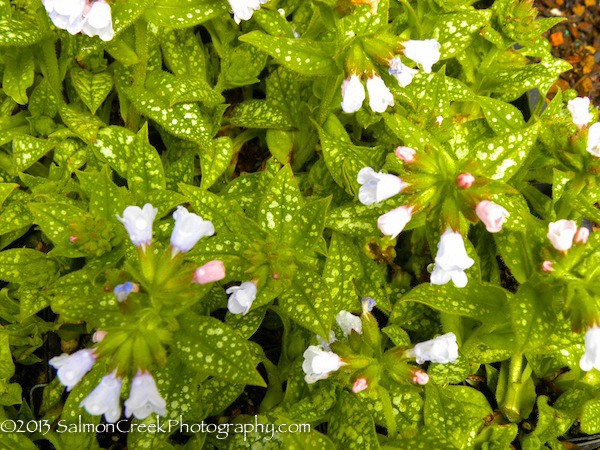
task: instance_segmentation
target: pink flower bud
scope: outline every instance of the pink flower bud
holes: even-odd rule
[[[106,331],[101,330],[97,330],[93,335],[92,337],[92,341],[95,343],[99,343],[104,339],[108,332]]]
[[[77,236],[72,235],[72,236],[69,237],[70,242],[73,243],[77,241]]]
[[[493,233],[501,231],[504,222],[509,215],[508,211],[499,205],[487,200],[485,200],[478,203],[476,207],[476,213],[480,220],[485,224],[487,231]]]
[[[280,276],[279,273],[274,273],[273,276],[274,279],[277,280],[281,277]]]
[[[368,388],[368,383],[366,379],[361,377],[356,380],[353,385],[352,390],[354,393],[358,393]]]
[[[416,383],[420,385],[424,385],[428,383],[429,379],[429,378],[428,374],[422,371],[418,370],[414,372],[414,375],[411,381]]]
[[[225,276],[225,268],[223,262],[219,260],[213,260],[196,269],[193,280],[194,283],[201,284],[205,284],[211,282],[222,280]]]
[[[415,158],[416,150],[412,148],[404,146],[398,146],[395,151],[396,156],[403,161],[403,162],[408,163],[414,162]]]
[[[461,173],[457,178],[457,183],[459,187],[464,189],[469,188],[474,184],[475,178],[472,174],[468,173]]]
[[[549,230],[547,236],[555,249],[564,252],[570,249],[572,245],[575,234],[577,231],[577,226],[575,221],[562,219],[555,222],[549,223],[548,228]]]
[[[588,239],[590,233],[588,228],[584,227],[580,227],[577,231],[574,238],[575,243],[580,243],[584,244],[587,243]]]
[[[553,262],[548,260],[544,260],[542,264],[542,270],[545,272],[550,272],[554,271],[553,264]]]

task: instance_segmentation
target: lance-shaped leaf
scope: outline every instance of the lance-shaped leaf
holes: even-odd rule
[[[14,183],[0,183],[0,208],[4,202],[12,192],[18,185]]]
[[[370,414],[366,414],[363,405],[356,397],[356,396],[344,391],[338,401],[335,409],[331,415],[328,427],[328,435],[340,448],[355,449],[380,449],[373,419]]]
[[[332,57],[334,48],[332,43],[321,41],[318,42],[309,40],[270,36],[260,31],[253,31],[239,37],[240,40],[255,46],[271,56],[280,64],[289,69],[300,73],[304,75],[314,76],[319,75],[329,75],[338,71],[335,65]]]
[[[323,275],[323,279],[329,289],[330,294],[334,301],[336,311],[343,310],[355,311],[358,305],[356,292],[354,286],[355,280],[362,277],[362,265],[358,253],[359,251],[352,239],[340,233],[334,232],[330,243]]]
[[[39,139],[32,136],[23,134],[24,135],[17,135],[13,140],[13,155],[15,166],[19,171],[24,171],[30,167],[53,147],[52,143],[45,139]]]
[[[138,133],[135,139],[135,143],[130,150],[130,159],[127,172],[127,176],[129,187],[135,196],[141,199],[148,193],[153,190],[164,190],[166,185],[163,166],[159,155],[156,150],[148,141],[148,127],[147,122]]]
[[[175,2],[168,0],[160,0],[153,3],[151,7],[147,8],[144,13],[145,18],[150,24],[172,28],[184,28],[194,26],[212,19],[222,17],[229,12],[229,6],[227,2],[223,2],[216,0],[182,0]]]
[[[285,112],[272,102],[268,100],[258,100],[254,99],[242,102],[235,106],[227,118],[232,125],[251,128],[280,128],[285,129],[293,127],[293,124]]]
[[[52,240],[54,244],[61,247],[61,253],[67,252],[75,257],[83,255],[70,240],[72,232],[71,225],[81,220],[87,213],[83,210],[72,205],[65,203],[52,202],[50,203],[34,203],[27,205],[34,217],[34,221],[48,237]]]
[[[386,387],[390,397],[393,413],[398,429],[407,434],[413,432],[418,428],[419,421],[422,419],[423,400],[418,390],[412,386],[393,383]],[[383,405],[379,398],[378,393],[374,390],[366,391],[359,396],[356,396],[363,408],[373,417],[375,424],[383,427],[387,427],[385,420]]]
[[[2,84],[2,89],[6,95],[10,97],[16,102],[22,105],[26,104],[28,99],[26,90],[34,83],[34,70],[35,66],[33,54],[30,49],[22,49],[17,52],[15,51],[6,53]]]
[[[131,194],[124,188],[119,188],[112,180],[112,173],[106,165],[99,173],[91,171],[79,172],[77,175],[84,190],[86,190],[89,196],[89,211],[100,216],[110,220],[116,220],[115,214],[121,215],[127,205],[131,204]]]
[[[470,45],[477,31],[489,23],[492,13],[490,10],[469,10],[471,11],[449,13],[440,15],[437,18],[435,26],[431,34],[441,45],[440,52],[441,56],[440,59],[446,59],[451,58],[461,52]]]
[[[95,141],[101,127],[105,125],[99,118],[91,114],[79,111],[65,104],[61,104],[59,107],[59,111],[61,118],[67,127],[83,140],[89,143],[93,143]]]
[[[193,77],[192,80],[197,79],[206,80],[206,58],[204,50],[198,38],[192,28],[182,30],[176,29],[169,31],[165,31],[161,42],[161,46],[164,62],[170,71],[182,79],[191,79],[186,77]]]
[[[113,83],[113,78],[111,74],[107,72],[92,73],[79,67],[74,67],[70,73],[74,88],[81,99],[90,110],[94,114],[104,101],[112,89]]]
[[[201,187],[207,189],[211,187],[227,169],[232,159],[234,152],[234,148],[233,143],[230,137],[221,137],[212,141],[209,147],[201,148],[199,153],[202,173],[201,182]]]
[[[318,244],[321,239],[328,207],[331,200],[331,197],[311,201],[302,206],[293,216],[292,221],[284,223],[284,231],[283,233],[284,241],[290,244],[299,260],[304,255],[308,255]]]
[[[334,317],[337,312],[334,308],[334,305],[327,286],[323,281],[320,276],[312,272],[298,270],[295,275],[292,283],[279,297],[279,302],[282,309],[289,315],[291,319],[313,332],[321,336],[329,336],[329,331]]]
[[[503,134],[508,133],[516,129],[523,128],[525,124],[522,113],[513,105],[494,98],[489,97],[479,96],[477,99],[483,111],[489,126],[498,134]]]
[[[43,34],[37,25],[37,24],[31,21],[24,21],[12,19],[4,19],[0,21],[0,46],[17,46],[19,47],[28,46],[37,42],[42,38]]]
[[[357,174],[363,168],[368,166],[378,170],[384,162],[385,156],[385,149],[381,147],[362,147],[356,146],[333,135],[318,126],[318,130],[325,162],[332,176],[338,185],[342,187],[348,193],[353,196],[358,192]]]
[[[497,322],[507,321],[508,317],[508,312],[505,308],[508,292],[501,288],[492,284],[479,284],[474,281],[470,281],[465,288],[457,288],[450,283],[442,285],[421,284],[411,290],[401,298],[401,301],[396,303],[392,316],[401,309],[400,305],[405,302],[418,302],[440,311],[452,314],[462,315],[483,321],[490,320]]]
[[[56,262],[43,253],[32,249],[22,248],[20,249],[11,249],[0,252],[0,280],[15,283],[24,283],[34,286],[42,286],[52,279],[58,268]]]
[[[199,78],[183,78],[177,77],[174,81],[174,85],[173,89],[169,94],[169,102],[170,106],[182,102],[195,102],[199,101],[208,107],[212,107],[224,101],[224,99],[221,95],[211,88],[207,82]]]
[[[136,135],[132,132],[123,127],[115,126],[111,126],[99,129],[96,139],[92,142],[89,145],[97,158],[108,163],[121,177],[126,178],[131,157],[131,149],[134,145]]]
[[[527,156],[529,151],[535,143],[538,135],[539,127],[539,122],[528,127],[511,131],[493,138],[482,141],[476,144],[471,154],[474,157],[480,162],[481,171],[493,179],[506,181],[514,175],[521,164]]]
[[[268,231],[280,239],[284,238],[285,224],[291,222],[295,214],[303,205],[304,201],[299,189],[297,181],[289,165],[285,165],[277,174],[268,187],[259,206],[259,218],[258,223],[263,229]]]
[[[182,327],[173,337],[173,345],[184,362],[189,366],[194,369],[234,383],[259,385],[257,386],[265,386],[264,381],[255,368],[255,362],[251,355],[247,344],[233,328],[212,317],[189,314],[183,321]]]

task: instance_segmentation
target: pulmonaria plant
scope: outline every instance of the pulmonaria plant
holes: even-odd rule
[[[497,0],[490,2],[403,0],[268,3],[262,0],[19,0],[0,3],[0,355],[1,448],[243,448],[275,445],[280,448],[492,449],[591,446],[600,430],[598,375],[600,368],[600,182],[600,122],[594,101],[555,82],[571,65],[552,56],[546,36],[562,17],[539,18],[531,0]],[[201,423],[229,428],[228,435],[193,432]],[[248,426],[282,424],[272,437]],[[3,426],[27,421],[26,434]]]

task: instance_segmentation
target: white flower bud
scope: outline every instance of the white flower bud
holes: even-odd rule
[[[369,105],[373,112],[381,113],[385,112],[388,106],[394,106],[394,97],[382,79],[378,75],[368,79],[366,83],[369,96]]]
[[[70,355],[64,354],[49,360],[49,364],[57,370],[57,375],[61,384],[67,387],[67,391],[71,391],[74,386],[81,380],[86,373],[90,371],[95,361],[94,351],[91,349],[82,349]]]
[[[357,180],[361,187],[359,188],[358,199],[362,204],[367,205],[382,201],[396,195],[403,190],[406,185],[400,178],[392,174],[388,174],[380,172],[376,172],[370,167],[365,167],[358,172]]]
[[[149,204],[145,204],[143,208],[140,208],[136,206],[128,206],[123,213],[123,217],[116,216],[118,219],[125,227],[133,244],[139,247],[145,248],[145,246],[150,245],[152,241],[152,228],[153,222],[158,210]]]
[[[449,227],[442,235],[438,244],[438,250],[435,259],[435,265],[430,278],[430,284],[446,284],[451,279],[455,285],[460,288],[465,287],[468,281],[467,277],[464,271],[469,268],[474,264],[474,260],[469,257],[464,246],[464,241],[460,233],[452,231]]]
[[[92,415],[100,415],[104,414],[105,420],[110,423],[116,422],[121,417],[120,395],[122,384],[121,378],[117,377],[116,371],[103,377],[100,382],[92,392],[80,403],[80,407],[84,407],[87,412]]]
[[[353,74],[349,79],[344,80],[342,87],[342,99],[341,106],[344,112],[349,113],[353,113],[359,110],[366,97],[364,87],[357,75]]]
[[[418,364],[422,364],[426,361],[430,361],[436,363],[445,364],[456,361],[458,357],[458,347],[455,334],[450,332],[427,341],[416,344],[412,351],[409,351],[409,355],[414,356]]]
[[[215,231],[212,222],[203,219],[199,216],[189,212],[185,207],[179,206],[173,214],[175,220],[175,224],[170,241],[175,252],[186,252],[193,248],[196,243],[203,237],[209,236],[213,235]]]
[[[550,240],[554,248],[560,251],[566,251],[571,248],[577,229],[577,225],[575,221],[562,219],[555,222],[550,222],[548,226],[548,232],[547,236]]]
[[[439,61],[440,57],[440,49],[441,47],[438,41],[434,39],[430,39],[426,40],[411,40],[403,42],[404,50],[404,55],[422,66],[423,70],[427,73],[431,73],[433,65]]]
[[[226,291],[227,294],[231,294],[228,300],[228,310],[233,314],[241,314],[245,315],[249,310],[256,297],[257,291],[256,285],[252,281],[243,283],[239,286],[235,286],[229,287]]]
[[[362,332],[362,322],[360,317],[354,315],[347,311],[343,310],[336,315],[336,321],[342,330],[345,336],[349,336],[353,330],[360,335]]]
[[[338,355],[330,351],[325,351],[319,346],[309,346],[303,355],[304,359],[302,366],[303,370],[305,373],[305,380],[309,385],[319,380],[327,378],[331,372],[336,371],[344,364]]]
[[[593,115],[590,111],[590,99],[587,97],[578,97],[568,101],[567,108],[571,115],[573,123],[579,127],[585,126],[593,119]]]
[[[585,371],[589,371],[595,368],[595,369],[600,370],[600,328],[596,326],[588,329],[585,336],[585,352],[580,361],[580,368]]]
[[[155,381],[150,373],[138,372],[134,378],[131,385],[130,396],[124,403],[125,409],[125,416],[130,418],[132,414],[137,420],[144,420],[153,413],[163,416],[166,414],[166,403],[158,391]]]

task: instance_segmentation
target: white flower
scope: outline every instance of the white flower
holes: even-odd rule
[[[302,366],[305,376],[306,383],[311,384],[319,380],[327,378],[331,372],[338,370],[344,364],[338,355],[330,351],[325,351],[319,346],[309,346],[303,355],[304,359]]]
[[[399,86],[404,87],[408,86],[412,82],[413,78],[418,72],[418,70],[410,68],[402,63],[400,58],[396,57],[389,61],[389,66],[388,73],[396,78],[398,82]]]
[[[372,111],[379,113],[385,112],[388,106],[394,106],[394,97],[382,79],[378,76],[374,76],[366,81],[367,90],[369,95],[369,105]]]
[[[254,12],[255,11],[260,9],[262,4],[268,3],[268,0],[228,0],[233,12],[235,22],[238,24],[243,20],[250,20]]]
[[[151,244],[152,240],[152,224],[158,210],[149,204],[145,204],[142,209],[136,206],[128,206],[123,213],[123,217],[117,216],[118,220],[123,223],[133,244],[139,247],[140,246],[144,247]]]
[[[412,218],[412,207],[408,206],[400,206],[380,216],[377,221],[378,227],[384,235],[388,236],[393,239],[398,236]]]
[[[438,250],[435,259],[435,265],[430,278],[430,284],[445,284],[452,280],[456,287],[460,288],[465,287],[468,281],[467,277],[464,271],[469,268],[474,264],[474,260],[469,257],[465,248],[463,239],[460,233],[447,229],[442,235],[438,244]]]
[[[387,174],[380,172],[376,172],[370,167],[365,167],[358,172],[357,180],[360,185],[358,196],[359,201],[364,205],[368,205],[385,200],[398,194],[406,185],[400,178],[392,174]]]
[[[326,351],[330,351],[330,344],[331,344],[337,340],[334,331],[332,331],[334,330],[330,331],[329,341],[325,341],[325,339],[318,335],[316,337],[321,347],[323,347]]]
[[[585,352],[580,361],[580,368],[585,371],[588,371],[594,368],[600,370],[600,328],[596,326],[587,330],[585,337]]]
[[[426,361],[429,361],[442,364],[453,362],[458,358],[458,347],[455,334],[450,332],[427,341],[416,344],[412,350],[408,352],[408,356],[415,356],[417,364],[422,364]]]
[[[562,219],[555,222],[550,222],[548,226],[548,230],[547,236],[550,240],[554,248],[560,251],[566,251],[572,247],[574,237],[577,231],[577,225],[575,221]]]
[[[501,231],[503,224],[508,216],[510,215],[506,209],[499,205],[487,200],[483,200],[478,203],[476,207],[476,213],[480,220],[485,224],[487,231],[493,233]]]
[[[587,151],[591,154],[597,157],[600,157],[600,122],[594,124],[589,128],[588,133]]]
[[[245,315],[249,310],[256,297],[257,291],[256,285],[252,281],[243,283],[239,286],[235,286],[229,287],[226,291],[227,294],[231,294],[228,300],[228,310],[233,314],[241,314]]]
[[[103,377],[100,382],[92,392],[80,403],[80,407],[84,407],[87,412],[92,415],[100,415],[104,414],[105,420],[110,423],[117,421],[121,415],[120,399],[120,395],[122,384],[121,378],[117,377],[116,371]]]
[[[360,335],[362,332],[362,322],[360,317],[354,315],[347,311],[343,310],[336,315],[336,321],[342,330],[345,336],[349,336],[353,330]]]
[[[186,252],[190,250],[202,237],[210,236],[214,234],[215,230],[212,222],[203,219],[199,216],[193,213],[188,212],[186,208],[182,206],[178,206],[176,210],[173,214],[175,221],[175,225],[170,239],[171,244],[175,251]]]
[[[98,35],[102,41],[109,41],[114,37],[114,33],[111,15],[111,6],[104,0],[96,0],[91,5],[91,7],[88,12],[84,15],[85,19],[83,25],[82,32],[91,37]]]
[[[342,99],[341,106],[344,112],[349,113],[353,113],[359,110],[366,97],[364,87],[357,75],[353,74],[349,79],[344,80],[342,87]]]
[[[58,28],[67,30],[70,34],[75,34],[81,31],[84,21],[83,14],[87,4],[86,0],[43,0],[42,2],[53,24]]]
[[[155,381],[150,373],[138,372],[132,382],[129,398],[124,402],[125,410],[125,416],[130,418],[132,414],[137,420],[144,420],[153,413],[163,416],[166,414],[166,403],[158,391]]]
[[[589,111],[590,107],[590,99],[587,97],[579,97],[568,101],[567,108],[571,115],[573,123],[579,127],[587,125],[593,118],[593,114]]]
[[[427,40],[410,40],[403,43],[404,47],[404,55],[422,66],[423,70],[427,73],[431,73],[432,67],[440,58],[440,49],[441,47],[437,40],[433,39],[429,39]]]
[[[57,375],[61,384],[67,387],[67,391],[71,391],[74,386],[81,380],[86,373],[90,371],[95,361],[94,351],[90,349],[82,349],[70,355],[64,354],[50,359],[49,364],[53,366],[57,371]]]

